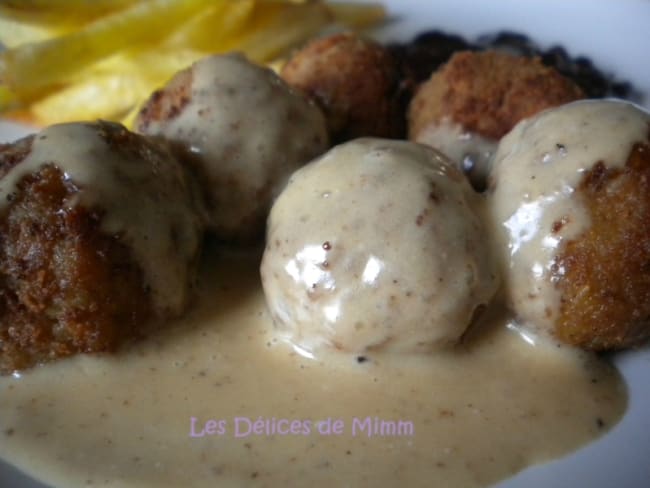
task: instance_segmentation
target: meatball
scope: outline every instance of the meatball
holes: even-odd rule
[[[138,132],[163,137],[174,145],[180,160],[196,171],[204,189],[209,229],[224,241],[253,241],[263,235],[264,225],[272,200],[280,192],[293,171],[327,149],[328,141],[324,117],[318,107],[291,89],[271,70],[251,63],[241,55],[208,56],[178,74],[162,89],[154,93],[141,110],[135,124]]]
[[[549,331],[566,343],[597,351],[635,346],[650,336],[650,139],[650,115],[634,105],[618,101],[581,101],[546,111],[517,125],[500,143],[490,179],[489,202],[503,248],[503,268],[507,270],[506,295],[512,307],[522,320],[536,324],[542,331]]]
[[[543,65],[538,58],[526,58],[495,51],[474,52],[462,51],[453,55],[449,61],[433,74],[429,80],[421,85],[411,103],[408,110],[409,139],[436,147],[461,165],[478,190],[484,189],[489,163],[499,139],[514,127],[517,122],[544,109],[574,101],[583,97],[579,87],[552,68]]]
[[[0,145],[0,372],[5,373],[49,360],[82,352],[111,351],[128,338],[137,336],[146,322],[178,315],[186,306],[193,281],[203,228],[195,204],[197,198],[183,169],[166,149],[126,130],[122,125],[100,122],[55,125],[12,144]]]
[[[398,93],[400,78],[398,64],[388,49],[373,41],[364,39],[348,33],[341,33],[314,40],[291,57],[281,71],[281,76],[292,86],[300,90],[313,99],[323,109],[332,141],[337,143],[363,136],[402,138],[405,132],[405,108],[400,102]]]
[[[337,146],[320,159],[297,171],[274,205],[269,218],[267,242],[261,267],[262,282],[266,299],[279,335],[305,352],[328,348],[355,354],[378,350],[411,353],[431,351],[458,341],[478,311],[492,299],[498,282],[493,260],[486,245],[482,220],[476,213],[477,197],[462,174],[435,150],[409,142],[366,138]]]

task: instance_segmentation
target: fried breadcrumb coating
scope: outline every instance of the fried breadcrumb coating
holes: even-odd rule
[[[554,264],[555,273],[560,273],[558,284],[562,293],[560,315],[557,320],[555,333],[564,342],[584,348],[599,351],[637,346],[650,338],[650,142],[635,145],[624,167],[620,169],[612,169],[599,162],[585,175],[577,193],[589,210],[592,224],[589,229],[578,238],[568,242]]]
[[[187,304],[193,282],[203,229],[190,185],[181,166],[165,148],[127,130],[119,124],[100,122],[59,124],[11,144],[0,145],[0,293],[0,375],[73,354],[112,351],[129,339],[138,337],[156,319],[166,319],[181,313]]]
[[[433,74],[430,79],[421,85],[411,103],[408,111],[409,138],[415,141],[420,132],[430,125],[448,120],[482,136],[497,140],[511,130],[517,122],[548,108],[583,98],[583,94],[579,87],[553,69],[542,64],[539,58],[527,58],[494,51],[475,52],[471,51],[462,51],[454,54],[449,61]]]
[[[281,71],[281,76],[288,84],[301,91],[316,102],[325,113],[332,142],[337,143],[363,136],[401,138],[404,134],[404,108],[399,100],[398,93],[400,78],[398,64],[388,49],[374,41],[361,38],[353,34],[343,33],[314,40],[291,57]]]

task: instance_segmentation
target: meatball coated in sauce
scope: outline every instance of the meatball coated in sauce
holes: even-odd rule
[[[242,56],[234,54],[204,58],[178,74],[161,90],[153,94],[141,111],[136,122],[137,130],[143,134],[160,136],[172,142],[178,150],[178,157],[196,170],[206,195],[209,228],[221,239],[229,241],[250,241],[263,235],[264,223],[273,198],[279,193],[293,171],[327,149],[328,141],[324,118],[320,110],[301,95],[293,91],[271,70],[251,63]]]
[[[631,104],[617,101],[580,101],[547,111],[519,124],[501,141],[490,178],[489,201],[495,223],[499,225],[504,267],[507,273],[506,294],[513,309],[521,318],[552,332],[562,341],[588,349],[603,350],[633,346],[650,337],[650,210],[650,114]]]
[[[405,130],[404,109],[398,98],[400,76],[398,64],[389,50],[376,42],[346,32],[314,40],[291,57],[281,71],[281,76],[290,85],[298,89],[314,100],[324,111],[332,141],[338,143],[363,136],[403,138]]]
[[[49,127],[37,134],[0,148],[0,372],[4,373],[75,353],[113,350],[127,338],[137,336],[142,325],[151,319],[178,315],[186,308],[194,278],[195,264],[199,252],[203,228],[194,205],[197,200],[185,171],[166,149],[126,130],[118,124],[101,122],[61,124]]]
[[[463,51],[453,55],[449,61],[433,74],[429,80],[421,85],[411,103],[408,110],[409,139],[437,148],[459,163],[477,189],[483,190],[490,162],[500,138],[513,128],[516,123],[545,109],[580,99],[583,95],[579,87],[552,68],[543,65],[538,58],[527,58],[494,51],[475,52]]]
[[[497,276],[485,240],[482,220],[476,213],[477,196],[462,175],[444,156],[432,149],[408,142],[367,138],[340,145],[318,160],[297,171],[272,208],[268,225],[267,244],[260,269],[267,303],[280,335],[304,351],[315,351],[321,348],[333,348],[352,353],[372,351],[423,352],[455,343],[468,327],[476,311],[489,302],[497,287]]]

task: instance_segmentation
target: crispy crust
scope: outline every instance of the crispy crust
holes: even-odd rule
[[[29,153],[33,142],[34,137],[33,135],[20,139],[12,144],[0,144],[0,179],[4,177],[11,169],[22,161]]]
[[[446,120],[459,124],[464,128],[489,138],[498,139],[511,130],[517,122],[542,110],[583,98],[583,94],[579,87],[552,68],[543,65],[538,58],[525,58],[494,51],[475,52],[464,51],[454,54],[448,62],[433,74],[429,80],[421,85],[411,103],[408,112],[409,138],[415,140],[420,132],[428,126]]]
[[[191,67],[177,72],[167,85],[163,88],[153,92],[139,112],[134,125],[138,132],[146,132],[151,122],[158,122],[170,120],[177,116],[190,101],[193,72]]]
[[[399,138],[404,136],[404,110],[398,100],[399,72],[397,63],[389,50],[376,42],[360,38],[353,34],[342,33],[315,40],[293,55],[281,71],[281,77],[291,86],[303,92],[320,106],[326,117],[331,140],[336,143],[364,136]]]
[[[19,182],[10,202],[0,215],[0,375],[39,363],[81,352],[112,351],[125,340],[138,334],[138,327],[150,318],[152,309],[149,294],[145,288],[141,270],[131,257],[130,250],[115,237],[105,235],[99,230],[103,211],[68,204],[78,190],[55,165],[51,164],[24,178]],[[0,149],[0,166],[3,175],[12,166],[20,163],[30,149],[31,137]]]
[[[554,264],[554,268],[562,298],[559,318],[556,323],[556,334],[562,341],[587,349],[599,351],[638,346],[650,337],[650,143],[635,145],[623,169],[608,168],[603,162],[598,162],[584,177],[578,191],[579,197],[589,210],[592,223],[589,229],[577,239],[568,242]]]

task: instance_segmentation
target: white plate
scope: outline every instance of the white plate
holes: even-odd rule
[[[525,33],[544,47],[562,43],[572,56],[586,55],[604,70],[615,74],[618,79],[629,81],[645,95],[644,105],[650,108],[650,66],[648,55],[650,44],[650,0],[527,0],[384,0],[396,21],[379,32],[382,39],[403,40],[420,31],[434,28],[464,35],[471,39],[479,35],[506,29]],[[650,348],[614,356],[614,361],[621,371],[629,387],[630,400],[629,409],[620,423],[601,439],[562,459],[528,469],[516,476],[499,484],[499,488],[535,488],[587,486],[591,488],[647,488],[650,484],[650,387]],[[8,466],[0,463],[0,486],[16,488],[43,488],[42,484],[31,481]],[[0,122],[0,141],[12,139],[20,135],[21,128]]]

